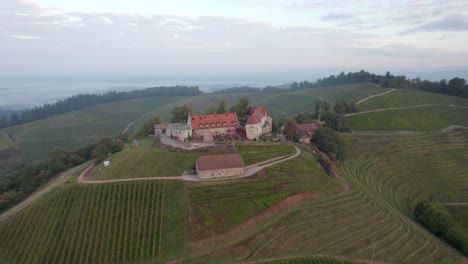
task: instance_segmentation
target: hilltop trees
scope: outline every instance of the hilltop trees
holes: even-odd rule
[[[226,99],[222,99],[219,104],[217,109],[216,110],[216,114],[223,114],[227,112],[227,103]]]
[[[187,121],[188,116],[192,114],[192,106],[189,104],[183,104],[185,105],[176,106],[172,111],[172,115],[171,122],[176,122]]]
[[[315,82],[304,81],[299,83],[295,82],[290,85],[291,90],[305,89],[318,87],[339,85],[369,82],[385,87],[399,88],[404,89],[413,89],[461,97],[468,98],[468,86],[465,79],[456,77],[447,82],[444,78],[443,80],[434,82],[429,81],[418,78],[410,79],[405,76],[395,76],[388,72],[384,75],[372,74],[366,71],[362,70],[359,72],[350,72],[346,74],[343,72],[337,75],[331,75],[331,76],[319,79]]]
[[[160,117],[156,115],[152,117],[140,128],[136,135],[139,138],[144,137],[150,134],[153,134],[154,132],[154,125],[157,124],[161,124],[162,121]]]
[[[235,104],[230,108],[230,112],[236,112],[239,119],[243,118],[243,117],[247,116],[250,102],[249,98],[247,96],[243,96],[239,98],[236,104]]]

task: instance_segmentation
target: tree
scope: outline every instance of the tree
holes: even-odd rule
[[[216,113],[219,114],[223,114],[227,112],[227,103],[226,99],[222,99],[219,104],[218,108],[216,109]]]
[[[211,104],[208,108],[205,113],[207,114],[205,115],[215,114],[216,112],[216,108],[215,106]]]
[[[154,125],[157,124],[161,124],[161,119],[159,116],[155,115],[154,115],[141,127],[136,136],[140,138],[143,137],[145,137],[150,134],[154,134]],[[122,141],[126,141],[122,138],[121,139]]]
[[[245,96],[243,96],[239,98],[236,104],[235,104],[230,108],[230,112],[235,112],[240,120],[242,118],[246,116],[247,116],[250,102],[249,98]]]
[[[312,140],[317,146],[320,150],[326,153],[331,159],[336,160],[336,159],[343,160],[345,153],[345,146],[343,141],[331,128],[321,127],[316,130]]]
[[[177,106],[173,109],[172,113],[173,115],[171,119],[171,122],[179,122],[183,121],[186,122],[188,118],[188,116],[192,114],[192,106],[189,104],[185,104],[183,105]]]
[[[294,118],[286,118],[284,122],[283,134],[285,135],[287,139],[291,140],[295,138],[297,128],[297,124]]]

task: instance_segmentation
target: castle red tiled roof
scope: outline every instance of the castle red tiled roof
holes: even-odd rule
[[[261,122],[262,118],[267,116],[267,112],[266,107],[262,106],[250,106],[248,110],[249,117],[247,121],[247,124],[257,124]]]
[[[239,123],[236,113],[228,113],[224,114],[220,114],[202,115],[195,115],[190,117],[191,121],[192,129],[195,130],[204,129],[208,129],[220,127],[238,127]]]
[[[223,154],[219,155],[208,155],[199,157],[196,162],[198,171],[213,170],[222,169],[235,168],[239,168],[244,166],[244,162],[239,154]]]

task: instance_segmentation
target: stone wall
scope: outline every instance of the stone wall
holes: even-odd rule
[[[228,135],[231,136],[236,136],[236,128],[234,127],[221,127],[217,128],[203,129],[194,130],[193,132],[193,136],[194,140],[206,142],[211,141],[215,141],[216,137],[220,137]]]
[[[172,147],[185,149],[187,150],[191,150],[204,147],[215,146],[215,142],[188,142],[178,141],[164,135],[159,136],[161,143]]]

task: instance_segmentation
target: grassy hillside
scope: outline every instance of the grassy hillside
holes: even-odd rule
[[[292,145],[278,144],[271,145],[237,145],[237,148],[244,161],[245,166],[272,159],[291,155],[295,153],[295,149]]]
[[[384,95],[375,97],[365,101],[358,105],[360,113],[348,116],[351,126],[355,130],[409,130],[430,131],[439,130],[452,125],[457,125],[468,126],[468,100],[466,99],[418,91],[400,90],[396,90]]]
[[[170,182],[153,181],[119,184],[93,185],[81,185],[71,184],[56,190],[19,214],[14,219],[0,226],[0,263],[125,263],[137,261],[148,261],[152,263],[164,263],[182,254],[185,250],[187,241],[186,224],[187,219],[185,210],[178,210],[186,206],[186,194],[182,182]]]
[[[93,168],[90,174],[99,180],[148,177],[165,176],[181,176],[185,170],[191,170],[195,169],[195,163],[197,158],[203,155],[222,153],[235,153],[231,145],[217,147],[215,150],[205,150],[178,152],[171,151],[164,149],[153,147],[153,139],[148,138],[144,140],[139,141],[139,147],[133,148],[128,144],[124,150],[115,154],[108,158],[111,163],[110,167],[105,167],[101,164]]]

